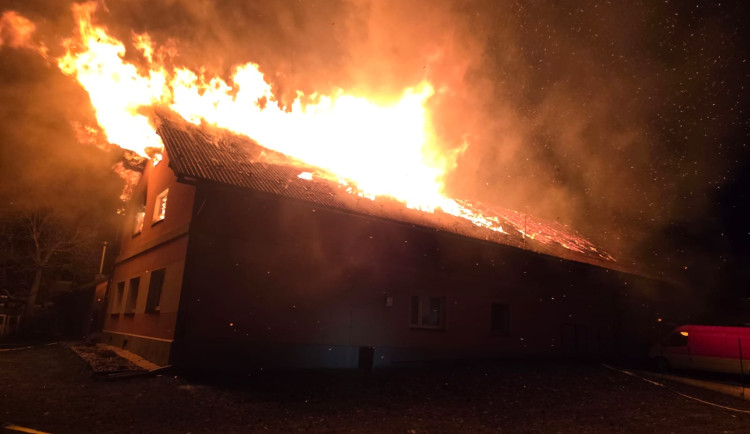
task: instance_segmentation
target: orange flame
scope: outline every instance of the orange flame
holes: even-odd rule
[[[217,78],[208,80],[183,69],[178,71],[172,85],[175,97],[170,107],[187,120],[196,123],[203,121],[250,137],[266,147],[337,174],[341,178],[353,181],[357,188],[368,196],[388,195],[405,202],[409,207],[430,210],[442,206],[442,179],[446,172],[455,166],[455,160],[440,154],[434,144],[433,135],[425,103],[435,91],[427,81],[405,90],[400,100],[390,105],[379,105],[364,98],[346,94],[341,91],[337,95],[320,97],[318,103],[303,106],[299,97],[288,111],[279,107],[268,83],[255,64],[249,63],[237,68],[230,85]]]
[[[122,162],[118,162],[113,167],[114,172],[123,180],[124,184],[120,199],[124,202],[129,201],[132,196],[133,191],[139,180],[141,175],[139,172],[126,168]]]
[[[32,22],[14,11],[5,11],[0,18],[0,47],[4,45],[13,48],[25,48],[33,50],[37,52],[44,57],[47,58],[47,49],[45,45],[40,43],[36,43],[31,39],[36,27]]]
[[[578,235],[559,225],[528,219],[525,214],[451,199],[443,195],[445,175],[456,167],[457,158],[469,144],[449,153],[441,152],[426,102],[437,92],[430,82],[424,81],[404,90],[398,100],[387,102],[339,91],[331,95],[305,95],[300,92],[295,100],[283,108],[257,64],[249,63],[236,67],[228,82],[183,68],[166,69],[163,61],[176,55],[174,45],[156,48],[148,34],[134,34],[132,42],[146,66],[139,68],[125,61],[125,44],[109,35],[104,27],[93,25],[91,19],[98,3],[91,2],[72,6],[77,23],[77,36],[63,41],[66,54],[56,60],[62,72],[75,78],[88,93],[104,138],[95,129],[79,124],[73,125],[80,141],[106,148],[105,141],[150,158],[155,166],[160,161],[163,144],[148,120],[154,106],[168,107],[188,121],[197,124],[206,123],[250,137],[263,146],[302,162],[323,169],[299,173],[298,178],[310,181],[317,177],[340,183],[348,193],[373,200],[380,196],[389,196],[415,209],[432,212],[438,210],[468,220],[476,226],[503,233],[507,236],[532,240],[539,245],[561,246],[570,251],[614,262],[614,258]],[[0,17],[0,45],[33,49],[46,58],[46,46],[32,41],[35,25],[11,10]],[[140,174],[118,164],[113,168],[126,183],[121,199],[127,201]]]
[[[103,28],[92,26],[91,15],[96,8],[96,3],[85,3],[72,6],[78,24],[79,40],[68,39],[63,42],[67,52],[58,62],[60,69],[66,74],[74,76],[88,93],[96,114],[96,118],[110,142],[145,156],[147,148],[162,148],[163,144],[146,117],[137,111],[142,107],[148,107],[163,100],[166,89],[166,75],[163,69],[149,72],[147,76],[140,75],[134,65],[124,62],[125,47],[121,42],[109,36]]]
[[[192,123],[206,122],[252,138],[265,147],[334,173],[362,197],[391,196],[412,208],[429,211],[439,208],[448,213],[469,219],[481,226],[502,232],[496,220],[485,218],[442,194],[444,175],[455,167],[457,155],[467,146],[446,155],[439,150],[425,102],[436,92],[427,80],[404,90],[400,100],[388,104],[376,103],[361,96],[350,95],[341,90],[330,96],[313,95],[318,103],[303,105],[302,94],[288,107],[282,109],[257,64],[249,63],[236,68],[230,84],[216,77],[205,77],[182,67],[169,71],[154,58],[161,58],[148,35],[134,35],[133,42],[150,68],[142,75],[135,66],[124,61],[125,47],[123,43],[110,36],[103,27],[92,25],[91,17],[96,8],[95,2],[72,6],[78,25],[78,38],[65,40],[66,54],[57,61],[64,73],[75,77],[89,94],[98,122],[110,142],[145,156],[148,148],[163,148],[162,143],[146,116],[138,111],[154,105],[166,105]]]

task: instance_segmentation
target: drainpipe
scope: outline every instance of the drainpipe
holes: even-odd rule
[[[102,276],[103,272],[105,260],[107,248],[109,244],[106,240],[103,244],[103,247],[101,257],[100,265],[98,274]]]

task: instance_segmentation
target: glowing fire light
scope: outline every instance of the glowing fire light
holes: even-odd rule
[[[302,107],[299,98],[288,112],[271,103],[262,105],[257,102],[263,99],[273,101],[274,95],[255,64],[246,64],[236,70],[231,87],[217,79],[208,83],[184,70],[178,75],[179,83],[175,88],[172,109],[191,122],[198,123],[202,120],[226,129],[251,137],[264,146],[354,181],[358,189],[375,196],[382,195],[393,196],[414,208],[431,210],[441,205],[442,176],[454,163],[434,152],[425,102],[434,92],[432,86],[425,82],[405,91],[400,101],[388,106],[378,105],[364,98],[340,93],[331,97],[322,97],[319,103]],[[427,164],[425,154],[431,154],[431,164]],[[229,90],[237,88],[237,92],[233,95]]]
[[[124,186],[120,198],[123,202],[127,202],[131,197],[134,189],[137,184],[140,177],[140,173],[132,170],[127,169],[122,162],[118,162],[113,168],[113,169],[124,182]]]
[[[96,3],[73,5],[73,12],[78,24],[78,38],[65,40],[66,54],[57,61],[64,73],[75,77],[89,94],[98,122],[110,142],[145,156],[149,148],[160,150],[163,146],[147,116],[138,111],[156,105],[166,105],[187,120],[197,124],[205,122],[251,137],[265,147],[336,174],[358,195],[372,199],[378,196],[389,196],[405,203],[408,207],[431,212],[438,208],[447,213],[468,219],[479,226],[503,232],[496,219],[487,218],[443,195],[443,176],[455,166],[456,157],[464,149],[446,155],[438,150],[425,102],[434,94],[434,86],[425,81],[405,90],[400,100],[387,104],[377,104],[363,97],[350,95],[340,91],[331,96],[321,96],[315,104],[303,105],[300,97],[288,107],[282,109],[257,64],[249,63],[237,67],[229,84],[218,78],[205,77],[183,68],[169,71],[154,59],[155,49],[148,35],[134,35],[134,43],[148,65],[148,72],[141,74],[135,66],[124,61],[125,45],[108,34],[103,27],[92,25],[91,19]]]
[[[23,48],[30,49],[37,52],[43,57],[47,58],[47,47],[43,44],[37,44],[32,40],[32,36],[35,31],[36,27],[32,22],[14,11],[5,11],[0,17],[0,47],[5,46],[13,48]]]
[[[74,123],[73,127],[80,141],[106,149],[113,144],[150,159],[155,166],[161,161],[163,145],[152,124],[153,107],[168,108],[193,124],[207,123],[252,138],[262,146],[302,162],[306,171],[313,165],[321,169],[301,172],[297,177],[306,181],[336,182],[347,193],[372,200],[380,196],[390,196],[411,208],[429,212],[437,210],[465,219],[477,226],[520,238],[525,246],[527,238],[541,245],[561,246],[571,251],[614,262],[615,258],[558,224],[528,219],[525,214],[454,200],[443,195],[445,175],[455,168],[457,158],[469,144],[447,154],[439,149],[427,103],[436,91],[430,82],[424,81],[404,90],[398,100],[380,102],[340,90],[328,96],[315,94],[307,98],[300,91],[296,100],[282,108],[257,64],[249,63],[236,67],[229,81],[203,75],[184,68],[166,69],[162,60],[174,56],[174,48],[156,48],[148,34],[133,35],[133,45],[142,57],[141,68],[125,61],[126,46],[90,21],[98,3],[91,2],[72,6],[77,23],[77,35],[62,42],[67,54],[55,60],[62,72],[75,78],[88,93],[102,134],[97,129]],[[36,25],[15,12],[9,11],[0,16],[0,46],[34,50],[46,59],[47,48],[32,38]],[[119,163],[113,168],[126,181],[122,199],[128,200],[139,175]],[[161,196],[159,219],[164,217],[166,190]],[[304,105],[306,99],[317,102]]]
[[[68,53],[58,60],[58,65],[65,74],[74,76],[88,93],[96,114],[97,120],[110,142],[145,156],[147,147],[160,149],[164,146],[146,116],[137,113],[139,108],[156,104],[164,100],[166,90],[166,75],[163,69],[153,70],[145,77],[139,74],[135,66],[124,62],[125,47],[121,42],[109,36],[103,28],[93,26],[90,18],[96,7],[95,3],[73,4],[73,12],[78,24],[79,40],[68,39],[63,42]],[[144,55],[150,54],[148,50],[141,48]]]

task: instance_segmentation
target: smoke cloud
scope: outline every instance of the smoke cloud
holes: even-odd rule
[[[134,34],[148,33],[156,45],[174,54],[167,62],[228,79],[235,66],[251,61],[259,64],[283,107],[301,92],[308,96],[341,90],[387,101],[427,78],[437,89],[430,103],[440,143],[445,152],[455,152],[468,144],[445,183],[450,195],[511,208],[569,225],[622,258],[638,257],[643,264],[659,266],[674,256],[664,238],[665,229],[676,222],[705,218],[714,191],[732,173],[737,141],[745,134],[740,117],[747,65],[738,53],[745,53],[738,35],[741,15],[736,5],[600,4],[591,1],[547,2],[345,0],[289,2],[219,2],[204,0],[139,0],[131,1],[100,1],[96,17],[114,36],[129,45]],[[24,179],[25,155],[35,154],[44,166],[50,148],[77,149],[69,120],[94,125],[83,92],[44,61],[20,50],[33,36],[11,36],[3,29],[4,82],[17,83],[1,90],[18,109],[3,108],[4,136],[29,148],[3,144],[3,163],[13,160],[14,176]],[[34,46],[47,46],[51,57],[61,55],[60,41],[74,32],[69,6],[55,1],[11,1],[4,7],[37,23]],[[33,65],[34,77],[23,76],[21,65]],[[80,169],[83,162],[66,156],[64,162]],[[131,45],[127,48],[133,62],[141,61]]]

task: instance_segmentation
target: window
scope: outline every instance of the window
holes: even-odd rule
[[[509,305],[504,303],[491,303],[491,332],[493,335],[506,336],[510,336],[509,308]]]
[[[116,314],[120,313],[120,308],[121,302],[124,296],[125,282],[118,282],[115,293],[111,295],[111,313]]]
[[[150,277],[148,292],[148,296],[146,308],[146,312],[158,312],[160,309],[160,302],[165,274],[165,269],[153,270]]]
[[[664,342],[664,346],[669,347],[682,347],[688,345],[688,332],[683,331],[681,332],[675,332],[669,335]]]
[[[411,323],[412,327],[439,329],[445,329],[445,297],[419,296],[412,296],[411,307]]]
[[[130,279],[128,295],[127,300],[125,304],[125,308],[124,313],[129,314],[135,313],[137,299],[139,286],[140,282],[140,278],[136,278]]]
[[[167,198],[169,189],[166,189],[156,197],[155,206],[153,217],[153,223],[156,223],[165,219],[167,206]]]
[[[137,207],[135,210],[134,223],[133,236],[140,234],[142,231],[145,217],[146,199],[145,192],[140,197]]]
[[[136,213],[135,218],[134,226],[134,230],[133,234],[134,236],[139,234],[142,232],[145,216],[145,206],[144,208]]]

